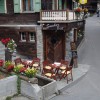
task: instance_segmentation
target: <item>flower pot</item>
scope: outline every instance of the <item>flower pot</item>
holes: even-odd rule
[[[12,54],[6,47],[5,52],[5,61],[12,61]]]

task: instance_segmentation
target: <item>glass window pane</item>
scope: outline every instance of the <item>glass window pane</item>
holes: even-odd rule
[[[24,32],[20,32],[21,36],[21,41],[26,41],[26,33]]]
[[[34,10],[33,5],[34,0],[23,0],[23,11],[33,11]]]
[[[33,11],[33,0],[31,0],[30,4],[31,2],[30,6],[31,4],[31,11]]]
[[[25,10],[28,11],[29,10],[28,5],[28,0],[25,0]]]
[[[33,32],[30,32],[29,35],[30,41],[35,41],[35,37]]]

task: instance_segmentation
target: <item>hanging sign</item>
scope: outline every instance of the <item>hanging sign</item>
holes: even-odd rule
[[[87,0],[79,0],[79,3],[82,4],[86,4],[87,2]]]

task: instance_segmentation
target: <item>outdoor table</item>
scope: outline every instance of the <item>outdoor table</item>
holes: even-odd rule
[[[61,63],[59,62],[54,62],[52,65],[55,70],[55,73],[58,78],[59,72],[58,74],[59,70],[59,67],[60,69]]]
[[[32,62],[32,60],[27,60],[26,63],[27,61],[27,66],[30,67],[30,65]]]
[[[36,68],[40,65],[36,62],[35,64],[35,61],[32,65],[32,60],[27,60],[27,66]]]

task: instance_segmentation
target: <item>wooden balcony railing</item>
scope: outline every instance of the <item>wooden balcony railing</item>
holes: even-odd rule
[[[41,10],[41,12],[40,17],[41,21],[63,21],[72,20],[76,20],[77,18],[74,11],[58,10]],[[81,19],[84,17],[81,16],[77,19]]]

